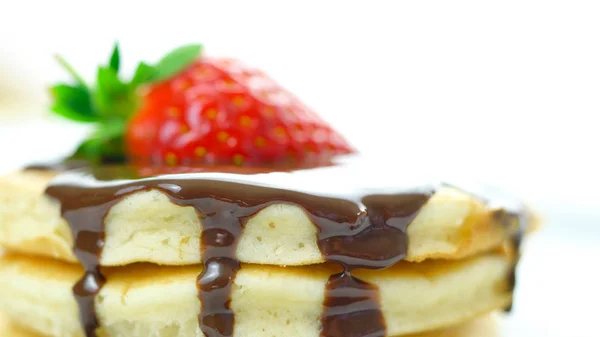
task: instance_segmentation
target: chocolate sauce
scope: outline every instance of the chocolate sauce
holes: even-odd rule
[[[363,209],[354,221],[347,223],[351,226],[340,226],[339,218],[333,219],[313,219],[319,230],[318,245],[326,260],[336,262],[345,267],[341,274],[332,275],[328,281],[323,314],[321,320],[321,337],[343,336],[354,337],[368,336],[373,337],[386,336],[385,319],[379,307],[379,293],[377,288],[352,276],[352,270],[357,268],[380,269],[389,267],[406,257],[408,250],[406,230],[433,192],[426,193],[413,193],[382,195],[367,195],[362,198]]]
[[[349,337],[382,337],[386,335],[386,327],[384,318],[380,308],[380,299],[379,290],[376,286],[360,280],[352,276],[349,269],[345,268],[344,272],[337,274],[331,276],[326,285],[326,297],[324,303],[324,311],[321,318],[321,336],[334,337],[340,336]]]
[[[174,204],[194,207],[202,223],[201,246],[203,269],[197,280],[198,294],[202,306],[199,318],[200,328],[207,337],[232,337],[235,318],[230,306],[232,284],[241,265],[235,254],[238,241],[247,220],[264,208],[273,204],[288,203],[301,206],[318,230],[318,246],[326,260],[338,263],[344,268],[343,272],[331,276],[327,284],[321,332],[321,337],[377,337],[386,335],[386,326],[380,307],[379,291],[377,287],[354,277],[351,272],[358,268],[382,269],[393,265],[406,257],[408,249],[407,228],[438,186],[431,186],[417,190],[399,186],[390,182],[379,188],[369,183],[360,186],[355,174],[350,175],[340,166],[289,172],[275,172],[259,174],[199,173],[166,175],[128,180],[102,170],[79,169],[61,174],[48,187],[46,193],[60,202],[63,216],[71,227],[75,241],[75,253],[86,269],[85,276],[73,287],[80,309],[81,321],[87,337],[94,337],[98,322],[94,310],[94,299],[104,282],[98,265],[104,244],[104,218],[112,206],[123,198],[135,192],[152,189],[162,191]]]
[[[86,336],[95,336],[95,331],[98,325],[94,302],[96,296],[106,281],[100,271],[99,257],[104,247],[104,218],[110,209],[118,200],[106,200],[91,193],[81,193],[79,189],[66,188],[50,185],[46,190],[47,194],[61,201],[61,209],[62,215],[69,225],[75,240],[73,252],[85,269],[84,275],[73,287],[74,296],[79,306],[80,319]]]
[[[507,227],[517,227],[517,230],[511,239],[511,246],[512,252],[515,256],[508,278],[508,284],[510,292],[514,296],[517,280],[517,269],[521,256],[521,249],[523,237],[529,225],[528,215],[525,209],[521,206],[516,208],[514,207],[510,208],[500,209],[492,213],[492,217],[497,221]],[[507,313],[512,311],[514,303],[514,297],[513,297],[510,304],[504,309]]]

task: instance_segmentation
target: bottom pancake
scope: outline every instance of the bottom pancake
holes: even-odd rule
[[[405,335],[453,325],[468,321],[484,313],[506,307],[511,301],[509,278],[512,262],[509,257],[499,254],[487,254],[459,261],[431,261],[420,263],[400,263],[393,267],[382,271],[356,271],[355,276],[379,287],[381,300],[381,307],[386,323],[388,336]],[[179,337],[202,336],[198,326],[198,316],[201,304],[198,300],[195,281],[201,267],[161,267],[153,265],[134,265],[104,270],[107,282],[96,299],[95,305],[100,321],[99,337]],[[318,337],[326,284],[330,275],[337,271],[336,266],[320,265],[305,267],[276,267],[244,264],[234,281],[231,304],[235,316],[234,337],[268,337],[275,336]],[[83,273],[78,266],[51,260],[9,254],[0,260],[0,311],[5,312],[9,319],[49,336],[72,337],[83,337],[78,316],[78,309],[71,291],[72,286]]]
[[[497,323],[494,315],[487,315],[453,327],[444,329],[428,332],[411,335],[405,335],[402,337],[495,337],[498,335],[497,330]],[[10,322],[0,317],[0,336],[5,337],[47,337]]]

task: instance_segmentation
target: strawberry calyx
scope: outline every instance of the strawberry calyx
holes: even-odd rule
[[[88,85],[83,79],[63,57],[55,56],[60,65],[73,77],[73,83],[60,83],[49,88],[52,99],[51,112],[73,121],[85,123],[93,123],[95,127],[91,135],[79,145],[70,159],[81,159],[95,163],[122,162],[126,161],[126,152],[124,140],[124,136],[128,122],[140,106],[140,91],[143,87],[167,80],[180,72],[197,59],[202,51],[202,46],[198,44],[193,44],[180,47],[170,52],[154,65],[144,62],[140,62],[130,80],[126,81],[119,75],[120,65],[120,50],[116,42],[108,64],[99,66],[96,77],[96,82],[94,86]]]

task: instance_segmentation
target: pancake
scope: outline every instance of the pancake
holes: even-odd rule
[[[498,336],[497,329],[497,320],[494,314],[490,314],[475,319],[465,323],[450,327],[422,333],[406,335],[402,335],[402,337],[484,337],[494,337]],[[19,325],[9,321],[0,316],[0,336],[5,337],[44,337],[46,336],[27,329]]]
[[[429,261],[418,263],[402,262],[382,271],[356,270],[353,275],[379,287],[382,313],[385,317],[388,336],[416,333],[450,326],[471,320],[482,314],[510,305],[512,288],[509,282],[513,261],[508,255],[497,253],[487,253],[470,258],[453,261]],[[108,280],[96,298],[95,305],[100,323],[99,337],[178,337],[201,336],[197,321],[201,306],[197,296],[196,279],[202,266],[164,267],[148,264],[136,264],[125,267],[104,268],[103,272]],[[230,307],[235,314],[235,337],[262,336],[318,336],[327,280],[339,267],[331,263],[307,267],[286,267],[243,265],[233,282]],[[83,272],[79,266],[50,259],[20,255],[6,255],[0,262],[0,312],[5,312],[10,320],[51,336],[84,336],[78,317],[78,310],[71,288]],[[469,336],[450,332],[439,336]]]
[[[182,265],[195,264],[202,260],[200,240],[203,224],[193,208],[174,205],[162,191],[151,189],[129,194],[113,206],[104,220],[105,241],[99,263],[104,266],[118,266],[136,262],[149,262],[168,265]],[[489,205],[480,198],[454,187],[445,186],[436,190],[407,229],[408,248],[406,260],[416,262],[431,258],[458,259],[474,255],[500,245],[519,231],[519,225],[506,225],[505,219],[498,217],[497,209]],[[0,244],[23,253],[44,255],[70,262],[78,261],[73,253],[73,235],[66,221],[61,217],[60,204],[43,192],[58,172],[27,170],[0,177]],[[236,257],[240,262],[277,265],[305,265],[325,262],[325,258],[318,246],[318,229],[311,221],[302,207],[288,203],[273,203],[252,216],[245,225],[236,247]]]
[[[404,337],[488,337],[497,337],[497,323],[494,315],[486,315],[463,324],[439,330],[411,335],[404,335]],[[5,337],[45,337],[45,336],[32,331],[4,319],[0,315],[0,336]]]

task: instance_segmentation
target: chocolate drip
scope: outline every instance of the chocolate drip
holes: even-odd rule
[[[99,326],[99,325],[94,304],[96,295],[97,295],[104,284],[105,280],[98,267],[90,269],[86,265],[86,271],[83,277],[77,282],[73,288],[73,292],[77,303],[78,303],[80,320],[86,336],[96,336],[96,330]]]
[[[391,187],[374,189],[375,193],[365,191],[359,186],[348,189],[344,184],[334,187],[327,186],[328,194],[304,187],[316,175],[310,170],[288,173],[248,174],[265,171],[240,172],[236,174],[208,173],[214,169],[200,169],[203,173],[166,175],[126,180],[120,174],[128,171],[127,178],[132,178],[131,171],[106,167],[102,169],[84,169],[63,173],[49,186],[46,193],[60,202],[63,216],[71,226],[75,240],[75,254],[85,267],[85,275],[73,289],[79,305],[81,320],[87,337],[94,337],[98,322],[94,308],[94,298],[105,282],[98,268],[104,242],[104,218],[112,206],[131,193],[147,190],[160,190],[176,205],[194,207],[203,226],[201,244],[203,270],[197,279],[198,296],[202,306],[199,318],[200,329],[208,337],[233,337],[234,315],[230,307],[232,286],[240,266],[236,253],[237,243],[247,220],[262,209],[273,204],[288,203],[301,206],[318,230],[318,245],[325,259],[343,265],[344,271],[329,278],[322,317],[321,337],[377,337],[386,335],[386,326],[380,307],[379,288],[353,276],[352,272],[357,268],[380,269],[389,267],[406,257],[408,249],[407,228],[436,189],[432,188],[417,191]],[[341,176],[334,168],[327,168],[327,177]]]
[[[521,248],[523,237],[529,225],[528,213],[520,206],[518,207],[500,209],[494,212],[492,216],[495,220],[507,227],[518,227],[511,239],[510,248],[514,255],[514,259],[511,270],[508,276],[508,286],[510,291],[514,296],[514,291],[516,287],[517,279],[517,269],[521,254]],[[505,312],[511,312],[514,304],[514,297],[510,304],[505,308]]]
[[[342,273],[332,275],[329,279],[326,286],[326,296],[324,304],[324,311],[321,320],[321,336],[326,337],[335,337],[339,336],[350,337],[382,337],[386,335],[386,329],[384,317],[380,309],[380,299],[379,290],[376,286],[360,280],[352,276],[350,271],[347,267]]]
[[[74,253],[85,269],[84,275],[73,287],[74,295],[79,307],[80,320],[86,336],[96,336],[95,331],[99,325],[96,314],[94,303],[95,298],[106,281],[100,270],[99,258],[104,246],[104,218],[109,210],[118,200],[106,200],[93,194],[81,193],[77,188],[66,188],[51,185],[45,190],[48,195],[61,201],[61,209],[62,215],[68,223],[75,239]]]
[[[325,218],[313,219],[319,230],[319,246],[326,259],[341,264],[344,268],[344,272],[331,276],[328,282],[323,315],[321,321],[321,337],[345,336],[354,337],[377,337],[386,335],[385,321],[379,307],[379,297],[378,288],[353,277],[351,272],[357,268],[380,269],[390,267],[407,256],[408,246],[406,229],[433,193],[432,191],[427,193],[411,193],[388,195],[369,195],[362,199],[363,208],[354,223],[349,226],[340,226],[339,221],[332,221]]]
[[[199,297],[202,304],[202,309],[199,316],[199,320],[202,332],[208,337],[233,336],[234,315],[230,308],[230,301],[231,287],[236,274],[240,268],[240,264],[235,255],[235,247],[242,230],[239,216],[235,213],[237,207],[230,207],[229,203],[214,199],[206,201],[212,205],[195,205],[199,212],[208,212],[203,221],[203,230],[201,236],[201,242],[203,266],[203,271],[198,277],[197,282]]]

